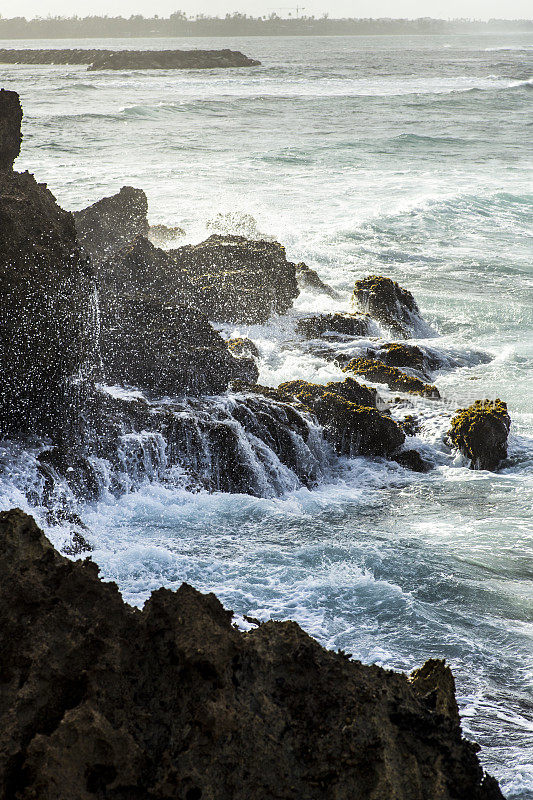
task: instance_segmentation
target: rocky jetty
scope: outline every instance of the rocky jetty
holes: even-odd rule
[[[78,244],[72,215],[59,207],[50,191],[30,174],[13,172],[13,162],[20,150],[20,126],[22,115],[18,96],[15,92],[0,91],[0,149],[2,161],[0,172],[0,315],[2,319],[2,335],[0,339],[0,369],[2,373],[0,388],[0,431],[2,435],[59,435],[70,425],[76,413],[74,407],[76,391],[72,381],[82,372],[91,348],[91,302],[93,283],[92,271]]]
[[[61,50],[41,49],[1,49],[0,54],[0,63],[31,64],[87,64],[90,71],[99,70],[166,69],[202,69],[233,68],[259,66],[260,62],[250,58],[238,51],[225,50],[189,50],[143,51],[125,50],[121,51],[107,50],[65,49]]]
[[[109,258],[120,249],[128,245],[138,236],[148,236],[149,226],[147,218],[148,202],[145,193],[140,189],[124,186],[117,194],[101,199],[85,209],[73,213],[78,238],[85,251],[96,265]]]
[[[507,442],[511,421],[505,403],[498,399],[493,401],[489,400],[478,400],[472,405],[467,408],[459,410],[452,419],[448,437],[453,446],[457,448],[466,458],[470,459],[472,469],[491,470],[496,470],[500,464],[507,456]]]
[[[253,800],[318,800],[362,798],[368,800],[504,800],[495,780],[484,774],[477,757],[478,747],[462,738],[452,674],[442,661],[432,660],[408,676],[350,660],[347,654],[326,651],[294,622],[266,622],[243,634],[232,625],[232,612],[225,609],[213,594],[203,595],[184,583],[177,592],[155,590],[141,612],[124,604],[114,583],[103,583],[92,560],[72,562],[57,553],[31,518],[17,510],[0,514],[0,639],[2,691],[0,697],[0,800],[28,800],[67,797],[72,800],[114,799]]]
[[[397,283],[383,276],[372,275],[355,282],[353,295],[352,299],[355,305],[398,335],[408,339],[414,336],[427,336],[433,333],[421,315],[419,308],[412,294]]]
[[[264,323],[273,315],[286,313],[299,293],[297,285],[295,264],[287,261],[284,247],[277,242],[249,240],[241,236],[226,236],[214,234],[198,245],[190,245],[168,251],[181,271],[185,272],[201,297],[201,307],[209,319],[221,322],[239,322],[253,324]]]

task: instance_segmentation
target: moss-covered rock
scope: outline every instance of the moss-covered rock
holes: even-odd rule
[[[415,345],[410,345],[402,343],[388,343],[381,346],[378,352],[378,359],[388,366],[401,367],[408,367],[419,371],[424,372],[427,367],[427,358],[422,350]]]
[[[472,469],[495,470],[507,455],[507,440],[511,422],[507,409],[507,405],[499,399],[493,400],[478,400],[468,408],[460,409],[452,419],[448,437],[453,446],[457,448],[464,456],[470,459]]]
[[[412,294],[397,283],[386,277],[377,275],[372,275],[355,282],[352,300],[356,305],[399,335],[409,338],[410,336],[419,334],[426,335],[431,331],[423,319],[418,306]]]
[[[372,322],[368,315],[358,314],[330,313],[311,315],[300,318],[297,323],[296,327],[296,331],[307,338],[317,338],[329,332],[333,333],[346,335],[355,337],[360,336],[367,336],[371,334]]]
[[[346,399],[338,392],[338,383],[324,386],[298,380],[280,384],[278,391],[286,398],[295,400],[312,411],[324,429],[326,436],[340,454],[351,455],[367,455],[388,456],[404,443],[405,437],[398,424],[389,417],[372,408],[359,405]]]
[[[299,293],[296,278],[295,264],[287,261],[284,247],[277,242],[249,240],[241,236],[213,235],[199,245],[190,245],[168,251],[179,269],[186,272],[201,300],[201,307],[210,319],[223,322],[239,322],[253,324],[266,322],[272,315],[286,313]]]
[[[391,389],[395,391],[401,391],[434,399],[440,398],[440,394],[437,388],[433,385],[425,383],[418,378],[407,375],[398,368],[389,366],[379,361],[361,358],[357,358],[340,364],[341,369],[346,372],[351,372],[365,377],[373,382],[386,384]]]

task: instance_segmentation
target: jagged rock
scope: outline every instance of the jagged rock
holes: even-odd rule
[[[21,131],[22,113],[19,96],[16,92],[0,89],[0,170],[11,170],[15,160],[19,156],[22,137]]]
[[[117,194],[102,199],[88,207],[73,214],[80,243],[95,265],[108,258],[122,248],[129,245],[137,235],[148,236],[149,226],[147,218],[148,202],[143,190],[124,185]]]
[[[417,450],[411,449],[409,450],[403,450],[393,456],[393,460],[405,468],[415,472],[425,473],[430,471],[432,468],[432,464],[423,458]],[[405,433],[405,425],[400,426]]]
[[[371,407],[362,406],[344,398],[342,384],[317,385],[300,380],[281,383],[277,390],[282,396],[296,400],[313,412],[324,429],[325,435],[341,455],[390,455],[403,444],[405,437],[399,425],[390,418]],[[354,392],[354,386],[350,385],[346,394]],[[363,387],[358,388],[363,391]]]
[[[459,410],[452,420],[448,436],[451,442],[467,458],[471,460],[471,469],[496,470],[500,464],[507,456],[507,442],[511,421],[505,403],[498,399],[494,401],[488,400],[478,400],[468,408]]]
[[[388,366],[380,361],[361,358],[357,358],[346,361],[339,361],[339,366],[343,371],[361,375],[374,382],[386,384],[390,389],[415,394],[433,399],[441,398],[437,387],[425,383],[418,378],[406,375],[401,369]]]
[[[369,336],[372,332],[372,321],[368,315],[356,314],[334,313],[322,313],[324,314],[310,315],[306,316],[299,319],[296,326],[297,332],[308,338],[317,338],[329,332],[356,337],[361,336]]]
[[[368,800],[504,800],[494,779],[484,774],[476,755],[477,746],[462,740],[450,669],[433,659],[410,676],[365,665],[324,649],[294,622],[268,622],[242,634],[231,624],[232,612],[225,610],[213,594],[203,595],[184,583],[176,593],[159,588],[140,611],[125,605],[115,584],[102,582],[93,561],[69,561],[55,550],[31,518],[17,510],[0,514],[0,639],[2,692],[0,696],[0,800],[110,799],[259,800],[318,800],[364,798]]]
[[[0,316],[2,320],[2,333],[0,339],[0,430],[2,435],[55,434],[77,414],[74,406],[76,390],[70,388],[70,380],[83,366],[90,348],[89,311],[93,280],[90,267],[80,251],[71,214],[59,208],[53,196],[44,184],[38,184],[31,174],[13,172],[9,167],[19,150],[21,109],[16,93],[4,92],[0,95],[2,110],[0,125],[5,168],[0,171]]]
[[[428,366],[428,360],[424,352],[418,346],[398,343],[388,343],[383,345],[379,348],[377,358],[382,362],[388,366],[399,367],[408,367],[423,372],[427,370]]]
[[[251,241],[239,236],[223,236],[214,234],[198,245],[190,245],[168,251],[175,261],[179,269],[185,271],[201,297],[201,307],[210,319],[223,322],[263,323],[274,314],[283,314],[291,307],[294,299],[298,294],[295,265],[287,261],[284,248],[276,242]]]
[[[318,273],[303,262],[296,264],[296,272],[298,283],[301,288],[308,289],[326,294],[333,298],[338,298],[339,294],[335,289],[327,284],[319,277]]]
[[[238,337],[227,340],[227,345],[230,351],[234,356],[239,358],[243,357],[254,358],[259,358],[259,350],[253,341],[245,337]]]
[[[431,335],[431,330],[422,317],[417,304],[412,294],[397,283],[383,276],[372,275],[355,282],[353,297],[353,302],[372,317],[379,321],[399,335],[408,338],[414,335]]]
[[[186,272],[178,269],[174,260],[164,251],[155,247],[145,237],[137,236],[133,242],[99,265],[101,331],[100,336],[101,357],[106,381],[112,383],[125,383],[160,394],[215,394],[226,390],[229,381],[239,379],[254,382],[259,375],[254,360],[233,358],[222,337],[212,328],[204,314],[194,306],[202,303]]]

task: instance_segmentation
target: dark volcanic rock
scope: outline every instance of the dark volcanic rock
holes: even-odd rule
[[[432,469],[432,465],[422,457],[417,450],[409,449],[411,450],[404,450],[394,455],[393,460],[405,468],[415,472],[425,473],[430,471]],[[404,426],[401,427],[405,430]]]
[[[245,337],[238,337],[227,340],[227,345],[230,351],[234,356],[239,358],[243,357],[254,358],[259,358],[259,350],[253,341]]]
[[[22,111],[18,94],[15,92],[0,89],[0,170],[11,170],[15,159],[19,156],[22,137],[21,131]]]
[[[393,390],[406,392],[434,399],[440,399],[440,394],[437,388],[433,385],[425,383],[417,377],[406,375],[400,368],[388,366],[380,361],[361,358],[357,358],[347,361],[339,361],[340,368],[344,371],[364,376],[369,380],[378,383],[383,383]]]
[[[298,283],[301,288],[308,289],[317,292],[323,293],[333,298],[339,297],[339,293],[321,279],[316,271],[301,261],[300,263],[296,264],[296,271]]]
[[[507,442],[511,421],[505,403],[498,399],[494,401],[488,400],[478,400],[468,408],[459,410],[452,420],[448,436],[452,444],[459,449],[462,454],[471,460],[471,469],[496,470],[501,462],[507,455]]]
[[[195,69],[247,67],[260,65],[259,61],[250,58],[238,51],[224,50],[201,51],[203,50],[136,51],[128,50],[122,51],[86,49],[58,49],[54,50],[40,49],[1,49],[0,54],[0,63],[39,64],[87,64],[89,70],[146,69]]]
[[[416,335],[431,335],[431,330],[422,317],[417,304],[412,294],[397,283],[383,276],[372,275],[355,282],[353,296],[354,303],[371,316],[398,334],[406,338]]]
[[[329,332],[356,337],[371,335],[372,329],[372,321],[368,315],[340,313],[322,313],[324,314],[310,315],[306,316],[299,319],[296,326],[297,332],[308,338],[317,338]]]
[[[73,213],[79,240],[84,249],[88,253],[95,264],[110,257],[121,248],[130,244],[135,237],[139,235],[147,236],[149,229],[147,217],[148,203],[144,191],[124,185],[117,194],[102,199],[87,208]]]
[[[71,214],[60,209],[45,184],[38,184],[31,174],[10,171],[7,162],[18,153],[20,138],[15,132],[20,126],[20,106],[11,93],[2,93],[5,115],[0,122],[2,135],[7,137],[7,158],[4,170],[0,170],[0,314],[2,321],[2,334],[0,338],[0,430],[2,435],[53,434],[64,429],[66,420],[71,422],[76,413],[72,405],[76,391],[71,388],[71,377],[78,376],[90,349],[89,333],[90,301],[93,282],[90,267],[80,251]]]
[[[365,393],[365,387],[358,387],[355,381],[347,386],[340,383],[331,383],[327,387],[300,380],[281,383],[277,391],[283,396],[297,401],[312,411],[323,428],[326,436],[340,454],[347,455],[364,455],[389,456],[403,444],[405,437],[399,425],[389,417],[381,413],[374,408],[360,405],[360,399],[363,394],[375,403],[375,394]]]
[[[228,322],[262,323],[275,314],[283,314],[291,307],[294,299],[298,294],[295,265],[287,261],[284,248],[277,242],[249,240],[241,236],[230,236],[212,235],[202,243],[192,246],[186,246],[169,251],[180,270],[185,271],[201,297],[201,307],[209,319]]]
[[[230,380],[256,381],[258,373],[255,363],[245,358],[237,359],[231,355],[224,340],[210,325],[205,315],[196,308],[201,299],[185,271],[180,271],[174,260],[164,251],[155,247],[140,235],[130,245],[99,265],[101,331],[100,336],[101,355],[106,382],[126,383],[161,394],[213,394],[225,391]]]
[[[462,740],[451,672],[441,661],[430,660],[410,677],[348,660],[344,655],[327,651],[292,622],[268,622],[243,635],[231,625],[232,613],[225,610],[213,594],[203,595],[184,583],[176,593],[163,589],[154,592],[141,612],[124,604],[115,584],[100,582],[97,565],[90,561],[71,562],[56,552],[31,518],[18,511],[0,513],[0,639],[2,691],[0,695],[0,800],[94,800],[273,800],[331,800],[385,800],[504,800],[494,779],[485,776],[476,756],[476,746]]]

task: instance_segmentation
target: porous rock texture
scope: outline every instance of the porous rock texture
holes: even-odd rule
[[[138,236],[127,246],[99,265],[101,330],[99,336],[105,380],[110,383],[126,383],[161,394],[215,394],[226,390],[230,381],[239,379],[254,382],[258,376],[257,366],[252,359],[234,358],[223,339],[212,327],[205,316],[196,306],[201,304],[196,291],[185,272],[178,269],[173,259],[164,251],[154,246],[144,236]]]
[[[403,288],[399,284],[384,276],[372,275],[355,282],[352,300],[356,306],[402,337],[407,338],[418,335],[431,335],[431,330],[422,317],[418,306],[411,292]]]
[[[179,269],[185,271],[201,297],[201,307],[209,319],[221,322],[239,322],[253,324],[265,323],[272,315],[286,313],[299,293],[297,285],[295,265],[287,261],[284,247],[277,242],[249,240],[241,236],[226,236],[214,234],[198,245],[189,245],[169,251]]]
[[[212,594],[203,595],[184,583],[176,593],[159,588],[140,611],[125,605],[115,584],[100,582],[97,565],[89,560],[72,562],[57,553],[30,516],[16,510],[0,513],[0,800],[21,800],[295,800],[503,800],[495,779],[485,776],[476,756],[477,746],[462,740],[452,675],[442,661],[432,660],[409,676],[348,660],[346,655],[326,651],[294,622],[268,622],[245,634],[232,626],[232,616]]]
[[[143,190],[125,185],[114,195],[103,198],[85,209],[73,213],[79,241],[96,266],[133,241],[136,236],[148,236],[149,226],[147,218],[148,206],[147,198]]]
[[[20,147],[20,123],[22,114],[17,93],[4,91],[0,95],[0,140],[3,164],[0,170],[0,316],[2,323],[0,342],[0,431],[2,435],[52,434],[64,428],[65,417],[71,420],[73,396],[69,384],[73,376],[78,376],[84,364],[90,345],[89,337],[90,301],[93,284],[92,271],[78,244],[72,215],[60,208],[45,184],[39,184],[31,174],[14,172],[11,167]]]
[[[452,419],[448,437],[451,442],[466,458],[470,459],[471,469],[496,470],[500,464],[507,456],[507,442],[511,422],[507,409],[507,405],[499,399],[493,400],[478,400],[468,408],[460,409]]]

